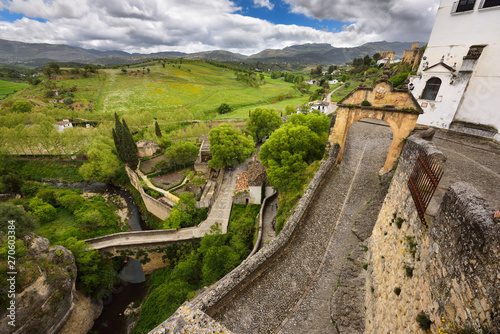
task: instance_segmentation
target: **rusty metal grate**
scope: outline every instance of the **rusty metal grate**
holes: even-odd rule
[[[421,150],[418,157],[411,175],[408,182],[409,189],[415,204],[420,219],[423,224],[427,226],[424,216],[425,212],[436,189],[437,188],[445,189],[438,186],[443,174],[442,167],[434,158],[428,156],[425,151]]]

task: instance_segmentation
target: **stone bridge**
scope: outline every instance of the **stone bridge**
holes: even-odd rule
[[[125,255],[135,258],[141,262],[145,274],[164,267],[166,263],[163,259],[163,250],[167,247],[177,243],[187,242],[200,239],[206,234],[210,232],[213,225],[218,223],[224,235],[227,231],[232,205],[232,196],[236,181],[236,175],[244,170],[246,166],[242,164],[232,171],[224,173],[222,182],[215,201],[211,208],[207,219],[195,227],[179,229],[180,230],[159,230],[124,232],[85,240],[91,247],[111,256]],[[146,254],[150,260],[147,264],[143,264]]]

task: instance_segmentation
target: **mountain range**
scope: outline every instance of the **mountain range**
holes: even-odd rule
[[[404,51],[411,48],[411,42],[388,42],[384,41],[367,43],[357,47],[345,48],[338,48],[326,43],[295,45],[279,49],[267,49],[253,55],[247,56],[222,50],[193,53],[173,52],[161,52],[149,54],[129,53],[122,51],[101,51],[93,49],[86,49],[67,45],[36,43],[25,43],[0,39],[0,63],[17,64],[24,64],[30,66],[40,66],[52,61],[61,62],[75,62],[108,65],[132,63],[161,58],[203,59],[215,61],[234,62],[288,63],[299,64],[320,64],[324,65],[337,64],[343,64],[357,58],[383,51],[394,50],[397,57],[401,57]]]

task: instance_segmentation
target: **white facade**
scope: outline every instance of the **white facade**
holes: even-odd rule
[[[493,0],[476,0],[472,6],[472,0],[464,1],[442,0],[427,47],[416,75],[410,79],[410,88],[425,112],[418,119],[419,124],[471,133],[500,140],[500,59],[500,2]],[[437,78],[442,81],[435,97],[424,92],[431,78]],[[461,5],[470,5],[469,9]],[[457,4],[461,6],[457,12]],[[482,8],[489,5],[492,7]]]

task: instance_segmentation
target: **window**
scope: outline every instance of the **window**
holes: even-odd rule
[[[452,9],[452,13],[456,13],[461,12],[470,11],[474,9],[475,1],[476,0],[459,0],[454,3]]]
[[[488,8],[493,7],[500,6],[500,0],[483,0],[483,5],[479,8]]]
[[[422,99],[433,100],[435,100],[437,96],[441,83],[441,79],[433,77],[435,78],[433,78],[429,79],[426,84],[425,88],[422,95]]]

